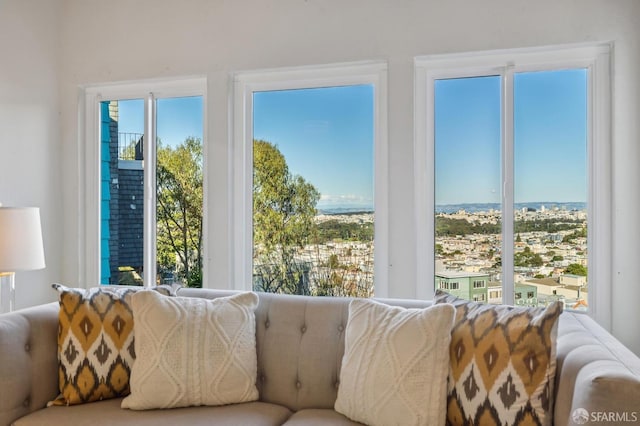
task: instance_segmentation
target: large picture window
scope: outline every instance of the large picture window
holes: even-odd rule
[[[252,290],[291,294],[371,297],[385,293],[384,247],[379,249],[386,239],[385,215],[379,216],[385,208],[386,169],[380,160],[385,149],[384,126],[382,111],[385,67],[381,64],[356,65],[297,69],[237,74],[236,78],[235,177],[235,247],[237,283],[251,283]]]
[[[453,274],[469,279],[473,285],[456,292],[456,296],[483,302],[541,306],[557,300],[564,302],[566,309],[586,310],[607,323],[610,312],[606,279],[610,266],[608,254],[610,216],[609,205],[610,111],[608,46],[575,46],[550,49],[502,51],[468,55],[441,55],[416,59],[416,197],[418,276],[446,277]],[[416,292],[426,298],[432,297],[434,287],[424,280]],[[487,280],[474,279],[484,274]]]
[[[87,165],[87,247],[95,247],[99,264],[89,262],[86,272],[89,282],[120,285],[153,285],[163,283],[179,283],[186,286],[202,287],[202,279],[204,170],[203,151],[204,85],[199,81],[130,84],[87,89],[86,101],[87,115],[87,155],[90,160],[97,159],[97,166]],[[97,224],[89,219],[98,216]]]

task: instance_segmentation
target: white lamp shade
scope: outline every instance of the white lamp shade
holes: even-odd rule
[[[12,207],[0,207],[0,272],[14,272],[41,269],[45,267],[45,263],[41,227],[39,208],[29,207],[24,208]]]

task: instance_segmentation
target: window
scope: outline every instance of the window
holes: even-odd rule
[[[373,84],[302,89],[255,91],[253,96],[253,287],[255,291],[276,292],[293,294],[368,297],[373,295],[374,224],[373,195]]]
[[[238,73],[235,77],[234,108],[234,230],[233,247],[235,283],[242,289],[296,294],[383,297],[387,294],[386,225],[387,173],[384,159],[386,155],[386,65],[380,62]]]
[[[484,288],[485,286],[485,281],[483,280],[474,280],[473,283],[473,288]]]
[[[535,297],[535,296],[534,292],[528,292],[527,294],[527,298],[531,299]]]
[[[516,292],[515,295],[515,300],[520,300],[522,297],[522,293],[520,292]]]
[[[417,276],[432,276],[443,269],[462,266],[489,274],[491,284],[502,287],[502,302],[511,304],[523,294],[514,294],[515,285],[530,286],[537,280],[560,280],[561,275],[587,274],[585,286],[575,294],[576,298],[588,296],[589,312],[606,327],[610,322],[610,296],[607,277],[611,268],[606,248],[610,247],[608,228],[610,224],[610,142],[609,45],[581,45],[434,56],[416,58],[415,130],[416,210],[418,239],[417,254],[419,258]],[[448,247],[452,240],[461,238],[466,241],[460,254],[453,255],[436,247]],[[539,290],[537,297],[539,304],[549,303],[556,298]],[[420,297],[430,298],[433,290],[426,286],[415,289]]]
[[[86,88],[86,200],[87,204],[86,237],[87,256],[85,273],[88,282],[127,285],[151,285],[176,282],[191,286],[202,287],[203,265],[204,188],[203,131],[205,80],[195,79],[169,82],[147,82]],[[90,260],[93,253],[98,261]]]
[[[474,294],[473,297],[473,301],[478,302],[483,302],[486,300],[485,295],[486,294]]]
[[[454,290],[458,290],[459,288],[459,282],[451,282],[450,285],[450,289]]]

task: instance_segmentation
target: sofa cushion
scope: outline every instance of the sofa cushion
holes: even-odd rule
[[[456,317],[450,345],[450,363],[447,398],[447,422],[451,424],[499,424],[503,425],[530,424],[551,425],[553,417],[553,390],[556,367],[556,340],[558,319],[562,311],[562,304],[557,302],[545,308],[529,308],[498,305],[489,305],[466,301],[437,290],[435,303],[452,303],[456,308]]]
[[[423,309],[407,309],[390,306],[366,299],[354,299],[349,305],[349,316],[345,338],[345,353],[343,358],[335,410],[353,420],[372,425],[427,425],[444,424],[446,409],[446,381],[449,359],[448,349],[455,309],[449,305],[438,305]]]
[[[257,365],[255,342],[255,310],[259,299],[255,293],[242,293],[213,300],[180,297],[170,298],[151,291],[141,291],[131,296],[131,303],[135,319],[134,330],[136,337],[135,349],[138,356],[131,373],[131,394],[123,400],[122,407],[139,410],[157,408],[169,408],[204,405],[220,405],[258,400],[258,392],[256,387]]]
[[[294,413],[284,424],[283,426],[360,426],[363,424],[361,423],[353,421],[332,409],[304,409]]]
[[[15,421],[14,426],[111,426],[115,425],[122,426],[174,426],[178,425],[199,426],[208,426],[214,424],[218,426],[268,426],[281,425],[292,413],[287,408],[274,404],[256,402],[214,407],[208,406],[181,408],[169,410],[148,410],[144,411],[124,410],[120,408],[122,399],[118,398],[93,403],[71,406],[54,406],[36,411]]]

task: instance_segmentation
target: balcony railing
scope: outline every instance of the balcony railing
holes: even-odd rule
[[[118,160],[143,160],[143,134],[139,133],[132,133],[118,132]]]

